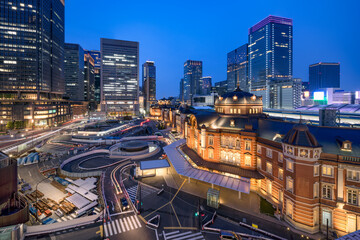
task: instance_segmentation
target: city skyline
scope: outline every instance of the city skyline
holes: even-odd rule
[[[117,9],[117,3],[113,2],[113,7],[106,10],[107,14],[100,17],[96,24],[89,26],[83,26],[81,20],[81,13],[75,12],[79,3],[68,2],[66,10],[66,42],[78,42],[86,49],[98,50],[101,37],[138,41],[140,45],[140,61],[153,60],[158,64],[158,97],[175,96],[179,93],[178,83],[182,75],[182,63],[189,59],[195,59],[202,60],[204,64],[204,75],[212,75],[214,83],[226,79],[226,54],[246,42],[248,29],[269,15],[281,16],[293,19],[294,25],[294,77],[307,81],[309,65],[319,62],[340,62],[342,66],[341,77],[341,88],[348,89],[360,78],[360,73],[356,68],[356,61],[357,51],[355,47],[360,37],[358,32],[351,32],[351,38],[345,37],[354,27],[359,18],[351,8],[344,6],[336,6],[334,1],[326,3],[326,11],[317,11],[324,6],[321,2],[312,3],[311,10],[306,3],[300,4],[283,6],[279,1],[272,4],[262,2],[262,6],[255,14],[233,15],[232,14],[238,3],[231,3],[218,6],[195,3],[194,10],[201,6],[203,10],[195,19],[202,27],[186,29],[186,24],[181,17],[172,15],[170,9],[182,10],[183,6],[175,5],[168,5],[159,7],[156,3],[152,6],[142,7],[134,15],[126,14],[119,21],[113,18],[117,15],[110,9]],[[84,12],[95,11],[100,12],[103,7],[95,4],[80,5]],[[212,12],[218,16],[228,16],[223,21],[221,18],[202,20],[203,12]],[[141,12],[150,8],[156,12],[152,18],[142,16]],[[169,91],[166,87],[167,83],[177,83],[175,88]],[[125,5],[123,9],[130,10],[137,6],[132,4]],[[348,18],[332,18],[333,15],[344,15]],[[194,11],[187,8],[184,14],[190,14]],[[113,22],[106,27],[102,22]],[[359,5],[354,0],[352,5]],[[347,44],[342,44],[345,40]]]

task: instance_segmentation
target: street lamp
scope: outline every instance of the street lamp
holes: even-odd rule
[[[36,215],[35,213],[36,217],[36,220],[39,221],[38,216],[38,209],[37,207],[38,203],[37,205],[38,201],[38,190],[37,192],[38,188],[38,185],[45,180],[50,178],[50,175],[40,181],[36,184],[36,192],[35,190],[36,194],[36,201],[35,205]]]

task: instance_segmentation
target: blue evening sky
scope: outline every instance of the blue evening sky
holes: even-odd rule
[[[348,90],[360,90],[360,1],[354,0],[293,0],[281,1],[275,0],[239,1],[203,1],[191,0],[174,1],[94,0],[66,0],[65,33],[66,42],[79,43],[84,49],[99,50],[101,37],[135,41],[140,42],[140,66],[147,60],[154,60],[157,67],[157,98],[179,95],[179,82],[183,74],[183,63],[188,59],[203,61],[203,75],[213,76],[213,83],[226,79],[226,54],[248,41],[248,28],[269,15],[276,15],[293,19],[294,27],[294,76],[308,81],[308,66],[319,61],[341,62],[341,88]],[[140,67],[140,80],[142,71]]]

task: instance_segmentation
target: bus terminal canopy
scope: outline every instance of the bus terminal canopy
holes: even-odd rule
[[[140,170],[148,170],[155,169],[166,168],[171,167],[166,159],[159,159],[157,160],[153,160],[141,161],[140,164]]]
[[[164,146],[164,150],[172,164],[177,173],[183,176],[191,178],[212,184],[222,187],[249,194],[250,190],[250,179],[242,177],[240,178],[236,178],[200,169],[194,168],[178,150],[177,147],[178,147],[186,143],[186,139],[181,139],[165,147]]]

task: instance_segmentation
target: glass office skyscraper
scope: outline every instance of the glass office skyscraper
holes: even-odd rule
[[[112,115],[120,116],[138,114],[139,110],[139,104],[138,100],[139,94],[139,43],[137,42],[101,38],[100,44],[101,46],[101,93],[102,109]]]
[[[95,93],[95,71],[94,73],[95,65],[94,60],[89,53],[85,53],[87,54],[84,54],[84,100],[89,102],[89,109],[91,110],[95,110],[96,105],[94,91]]]
[[[81,101],[85,100],[84,91],[85,93],[84,79],[85,81],[84,70],[84,51],[80,45],[76,44],[66,43],[65,46],[65,58],[64,62],[65,82],[66,87],[65,88],[65,94],[70,100]]]
[[[201,87],[200,94],[203,95],[209,95],[211,91],[212,83],[212,77],[210,76],[205,76],[207,77],[202,77],[201,80]]]
[[[94,61],[94,95],[96,104],[100,104],[101,94],[101,89],[100,85],[101,79],[101,56],[100,51],[94,50],[85,50],[85,54],[90,54]]]
[[[292,19],[273,16],[269,16],[258,23],[249,29],[249,75],[250,91],[263,97],[264,108],[282,108],[275,103],[279,100],[274,100],[270,95],[270,85],[274,85],[270,81],[282,82],[285,81],[292,81],[293,67],[293,28]],[[276,96],[280,98],[282,96]]]
[[[241,89],[248,92],[248,44],[245,44],[240,47],[232,51],[227,54],[227,81],[228,91],[230,92],[237,88],[238,84]]]
[[[202,68],[202,61],[187,60],[184,64],[184,92],[183,90],[184,98],[184,102],[188,101],[190,103],[192,99],[192,97],[196,94],[201,94],[201,88]]]
[[[322,62],[314,64],[313,64],[309,66],[309,89],[312,93],[322,88],[340,88],[340,64],[338,63],[327,63]]]
[[[54,124],[52,123],[63,121],[69,113],[68,109],[64,109],[66,104],[61,99],[65,90],[64,75],[64,10],[65,6],[63,0],[33,0],[21,1],[2,0],[0,3],[0,82],[1,114],[0,118],[6,121],[30,121],[36,125]],[[51,104],[43,102],[45,100],[51,100]]]
[[[153,61],[147,61],[143,64],[142,83],[142,90],[144,98],[145,111],[149,113],[150,107],[150,106],[156,102],[156,67]]]

